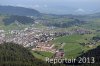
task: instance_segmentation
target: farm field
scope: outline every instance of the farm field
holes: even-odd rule
[[[65,53],[65,56],[63,57],[68,58],[75,58],[82,54],[83,52],[87,52],[87,51],[97,47],[99,44],[100,46],[100,43],[98,43],[94,46],[92,47],[84,46],[83,46],[79,43],[86,43],[91,42],[91,38],[95,36],[95,34],[87,34],[83,35],[72,35],[68,36],[58,37],[54,40],[52,41],[55,45],[55,48],[59,49],[63,49]],[[42,59],[42,60],[46,58],[44,57],[48,57],[50,58],[55,54],[53,54],[49,52],[46,52],[42,51],[44,52],[38,51],[36,52],[32,51],[33,55],[37,57],[38,58]],[[63,45],[65,46],[61,47],[63,43],[65,44]]]

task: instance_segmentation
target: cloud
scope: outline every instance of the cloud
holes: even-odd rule
[[[39,8],[41,6],[37,4],[32,6],[35,8]]]
[[[75,12],[85,12],[85,10],[81,8],[77,8],[79,9],[75,10]]]
[[[87,12],[87,10],[80,8],[79,8],[75,10],[74,13],[75,14],[86,14]]]
[[[46,8],[49,6],[46,4],[43,6]]]

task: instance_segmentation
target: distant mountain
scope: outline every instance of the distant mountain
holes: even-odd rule
[[[88,16],[95,18],[100,18],[100,13],[99,12],[97,13],[91,14]]]
[[[26,16],[36,16],[40,15],[40,12],[36,10],[22,7],[18,7],[10,6],[0,6],[0,13],[5,14],[15,15]]]

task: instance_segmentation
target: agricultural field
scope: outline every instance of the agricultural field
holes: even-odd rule
[[[87,51],[97,47],[99,44],[100,46],[100,43],[98,43],[94,46],[92,47],[84,46],[83,46],[79,43],[88,43],[92,41],[91,39],[93,39],[91,38],[95,36],[95,34],[86,34],[84,35],[72,35],[60,37],[57,37],[55,40],[51,41],[51,42],[55,44],[55,48],[59,49],[63,49],[65,53],[65,56],[63,57],[68,58],[75,58],[82,54],[83,53],[87,52]],[[48,57],[50,58],[55,54],[51,54],[53,53],[42,51],[44,52],[40,51],[35,51],[37,52],[33,51],[32,50],[33,55],[40,59],[42,59],[42,60],[46,58],[44,57]],[[61,45],[64,44],[64,46]]]
[[[90,34],[92,35],[73,35],[69,36],[59,37],[58,38],[54,40],[54,42],[56,45],[57,46],[61,47],[60,46],[59,44],[61,43],[65,43],[64,47],[61,49],[64,49],[65,53],[65,57],[69,58],[73,57],[77,57],[81,52],[86,51],[92,48],[84,49],[87,47],[83,47],[83,46],[79,44],[85,42],[86,43],[90,41],[90,39],[95,35]],[[87,40],[86,41],[86,39],[87,39]]]

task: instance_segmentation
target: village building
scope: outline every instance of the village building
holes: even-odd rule
[[[63,58],[65,54],[63,49],[58,49],[60,50],[57,50],[54,56],[56,58]]]

